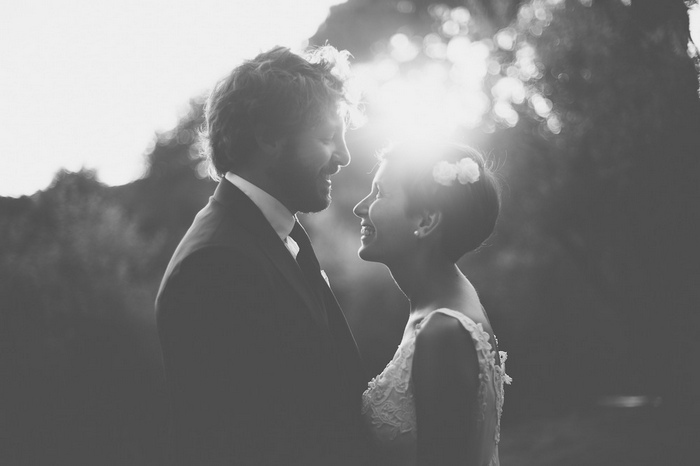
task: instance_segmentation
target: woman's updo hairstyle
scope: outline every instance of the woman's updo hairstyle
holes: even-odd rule
[[[393,168],[400,171],[401,183],[406,194],[408,214],[415,214],[428,210],[442,211],[443,231],[441,247],[449,259],[455,262],[467,253],[475,250],[481,246],[493,232],[500,211],[500,187],[493,173],[486,165],[484,156],[471,147],[454,143],[429,141],[408,141],[390,147],[379,155],[380,160],[389,162]],[[450,182],[434,173],[435,167],[441,162],[447,162],[452,167],[460,167],[460,161],[466,158],[473,160],[478,167],[478,180],[471,182],[457,176]],[[471,161],[465,164],[476,170]]]

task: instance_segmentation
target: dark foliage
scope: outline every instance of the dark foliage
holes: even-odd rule
[[[486,78],[485,93],[518,64],[518,48],[528,45],[536,52],[536,73],[521,82],[529,98],[511,103],[518,115],[517,124],[507,124],[492,109],[465,135],[490,154],[506,186],[503,209],[496,233],[485,248],[460,263],[476,286],[496,328],[502,348],[509,351],[508,370],[516,382],[508,390],[504,427],[503,464],[627,464],[620,458],[635,458],[635,464],[656,464],[653,454],[683,451],[683,432],[693,432],[700,380],[691,365],[700,354],[697,341],[700,270],[700,191],[700,108],[696,62],[687,54],[688,22],[683,0],[664,2],[633,0],[629,7],[618,1],[473,0],[445,2],[446,7],[466,6],[471,14],[469,40],[491,41],[490,53],[500,67]],[[165,399],[152,304],[162,272],[177,242],[214,188],[197,156],[196,134],[201,121],[202,99],[195,99],[176,128],[155,138],[148,156],[148,173],[141,179],[121,187],[105,187],[89,172],[59,173],[50,189],[19,199],[0,198],[0,409],[0,464],[162,464],[165,438]],[[372,122],[373,103],[367,101],[369,124],[347,136],[354,159],[334,180],[334,204],[324,213],[304,217],[322,264],[347,315],[371,373],[381,372],[400,340],[408,306],[384,267],[357,259],[359,221],[350,212],[369,187],[374,152],[386,141]],[[311,41],[349,49],[359,62],[370,62],[397,30],[419,38],[441,29],[429,2],[353,1],[337,6]],[[642,394],[662,398],[661,407],[634,417],[612,419],[591,408],[602,394]],[[513,49],[498,48],[492,38],[506,27],[515,32]],[[536,93],[551,104],[550,112],[538,112],[530,97]],[[539,418],[527,424],[535,416],[563,415],[555,425]],[[628,456],[634,445],[649,440],[642,453]],[[420,54],[415,63],[435,60]]]

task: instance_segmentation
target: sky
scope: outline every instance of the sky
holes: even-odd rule
[[[0,20],[0,196],[28,195],[47,187],[60,167],[76,172],[82,168],[96,169],[100,180],[111,185],[128,183],[144,173],[145,152],[157,131],[166,131],[174,127],[192,97],[206,93],[211,86],[241,61],[279,44],[298,51],[327,16],[330,6],[344,0],[62,0],[23,0],[4,3]]]
[[[345,0],[112,0],[21,0],[4,4],[0,25],[0,196],[29,195],[48,186],[58,170],[96,169],[99,180],[111,185],[127,184],[143,174],[146,149],[156,133],[173,128],[192,97],[206,93],[215,82],[243,60],[275,45],[284,45],[298,51],[328,15],[330,6]],[[700,45],[700,6],[691,10],[691,24],[696,42]]]

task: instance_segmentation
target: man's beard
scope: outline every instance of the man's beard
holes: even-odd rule
[[[288,142],[284,155],[276,166],[271,169],[270,176],[278,184],[279,192],[283,193],[284,199],[279,200],[294,212],[306,213],[319,212],[327,208],[331,203],[330,186],[325,190],[321,183],[322,176],[319,170],[305,166],[303,159],[304,155],[299,150],[294,140]]]

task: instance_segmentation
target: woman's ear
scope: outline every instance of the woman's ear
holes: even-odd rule
[[[428,236],[434,233],[442,222],[442,212],[438,211],[427,211],[427,210],[422,213],[420,217],[418,226],[415,232],[415,236],[419,238],[423,238]]]

